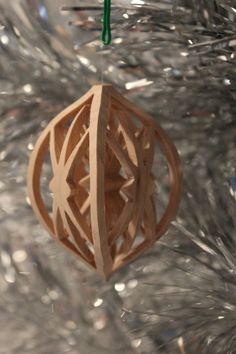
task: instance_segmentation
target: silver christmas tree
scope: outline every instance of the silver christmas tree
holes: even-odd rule
[[[58,353],[83,354],[160,354],[223,354],[236,353],[236,279],[236,237],[235,233],[236,197],[235,155],[236,151],[235,94],[236,69],[235,60],[236,32],[236,4],[234,0],[113,0],[111,19],[113,40],[110,47],[102,46],[100,40],[102,9],[102,1],[88,1],[36,0],[0,0],[0,231],[0,310],[0,354],[54,354]],[[53,241],[38,223],[30,208],[26,187],[26,174],[29,156],[39,133],[55,115],[85,92],[93,84],[100,81],[113,83],[126,96],[143,107],[166,129],[178,148],[183,164],[184,180],[182,200],[178,215],[167,234],[149,252],[115,274],[108,283],[104,282]]]

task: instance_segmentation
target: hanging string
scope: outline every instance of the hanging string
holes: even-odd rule
[[[102,23],[103,23],[103,27],[101,35],[101,39],[104,45],[108,45],[110,44],[112,39],[111,32],[110,22],[111,4],[111,0],[104,0],[104,9]]]

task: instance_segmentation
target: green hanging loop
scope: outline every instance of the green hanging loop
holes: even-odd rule
[[[110,20],[111,6],[111,0],[104,0],[104,8],[103,17],[102,24],[103,22],[103,27],[101,35],[101,39],[104,45],[109,45],[111,42],[112,37],[111,34]]]

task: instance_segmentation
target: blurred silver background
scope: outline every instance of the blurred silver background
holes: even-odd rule
[[[111,46],[103,47],[100,41],[102,1],[51,0],[0,0],[0,243],[0,354],[113,354],[117,353],[130,354],[197,354],[236,353],[236,284],[235,277],[236,269],[235,200],[236,184],[235,159],[236,147],[235,96],[236,68],[235,64],[236,30],[236,0],[114,0],[111,19],[113,40]],[[84,93],[93,84],[101,81],[113,83],[126,97],[142,106],[165,128],[177,146],[182,158],[184,171],[184,190],[178,217],[167,234],[152,250],[114,275],[109,282],[105,283],[52,240],[37,222],[30,207],[26,189],[26,174],[29,155],[40,132],[57,113]],[[76,11],[61,11],[61,5],[81,7]],[[98,6],[96,10],[88,9],[89,5]]]

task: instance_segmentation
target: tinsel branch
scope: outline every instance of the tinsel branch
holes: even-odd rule
[[[1,315],[0,354],[13,353],[45,354],[64,353],[79,354],[142,354],[227,354],[236,352],[235,280],[236,262],[235,213],[236,194],[235,165],[235,96],[236,69],[235,62],[236,30],[236,6],[234,0],[184,0],[140,1],[114,0],[111,17],[113,40],[110,49],[102,48],[100,40],[102,4],[95,2],[70,3],[60,0],[0,1],[0,164],[0,221],[1,225],[0,304]],[[177,146],[182,158],[185,179],[181,206],[176,220],[164,238],[148,253],[117,273],[107,284],[103,282],[53,242],[37,222],[32,213],[27,196],[25,179],[29,156],[39,133],[58,112],[86,92],[89,86],[101,80],[115,84],[122,93],[151,113],[169,134]],[[165,203],[167,191],[161,189],[159,193]],[[75,7],[70,11],[61,11],[63,5]],[[49,173],[46,167],[43,188]]]

